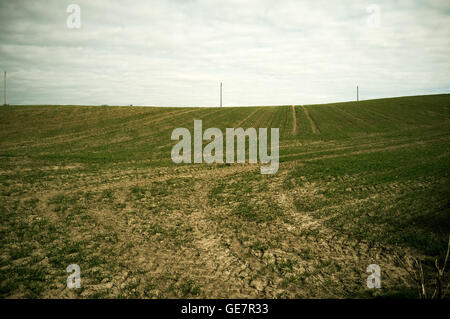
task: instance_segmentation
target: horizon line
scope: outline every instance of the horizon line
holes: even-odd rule
[[[306,106],[323,105],[345,103],[355,103],[369,101],[388,99],[393,99],[411,97],[435,96],[440,95],[446,95],[450,94],[450,92],[446,93],[440,93],[426,94],[412,95],[394,96],[377,98],[369,99],[364,99],[344,101],[334,102],[319,103],[307,104],[289,104],[267,105],[236,105],[222,106],[218,105],[212,106],[174,106],[152,105],[114,105],[102,104],[98,105],[94,104],[86,105],[88,104],[11,104],[1,105],[2,107],[9,106],[52,106],[93,107],[144,107],[167,108],[225,108],[248,107],[269,107],[292,106]]]

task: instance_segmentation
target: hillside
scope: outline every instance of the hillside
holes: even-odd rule
[[[1,220],[0,297],[144,297],[270,298],[416,296],[415,287],[401,263],[407,256],[422,258],[426,269],[431,269],[434,257],[444,256],[450,231],[450,94],[407,97],[321,105],[261,107],[185,108],[72,106],[12,106],[0,108],[0,208]],[[178,127],[192,128],[195,119],[202,119],[204,128],[280,128],[280,169],[275,175],[260,175],[259,164],[174,164],[171,159],[171,132]],[[366,287],[366,266],[374,263],[380,265],[383,276],[382,289],[370,290]],[[66,290],[67,265],[74,263],[81,266],[82,289]]]

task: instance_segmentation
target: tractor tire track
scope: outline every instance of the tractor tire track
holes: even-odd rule
[[[296,106],[292,105],[292,112],[293,120],[292,135],[297,135],[297,119],[296,114],[295,107]]]
[[[318,127],[315,122],[310,115],[307,109],[304,106],[302,107],[305,114],[305,115],[310,123],[311,128],[313,133],[316,134],[320,134],[320,131]]]

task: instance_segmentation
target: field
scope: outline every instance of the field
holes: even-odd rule
[[[432,277],[434,258],[444,258],[450,231],[450,94],[303,106],[187,108],[68,106],[12,106],[0,108],[0,224],[1,240],[0,263],[0,297],[61,298],[308,298],[417,297],[416,288],[401,261],[413,256],[422,260],[427,277]],[[280,127],[280,168],[275,175],[260,175],[260,164],[173,164],[169,153],[175,142],[170,140],[172,129],[179,127],[193,128],[194,119],[203,119],[203,128]],[[368,264],[378,264],[381,268],[382,289],[367,289]],[[81,289],[68,289],[66,266],[77,263],[81,269]]]

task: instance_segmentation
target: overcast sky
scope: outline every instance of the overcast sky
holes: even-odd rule
[[[55,104],[197,106],[216,106],[219,102],[219,82],[223,82],[224,106],[243,105],[275,105],[320,103],[353,100],[359,84],[361,99],[450,92],[450,0],[419,1],[367,1],[233,0],[83,1],[31,1],[0,1],[0,69],[8,72],[8,104]],[[73,3],[81,7],[81,25],[80,29],[67,27],[67,6]],[[377,25],[377,11],[380,18]]]

